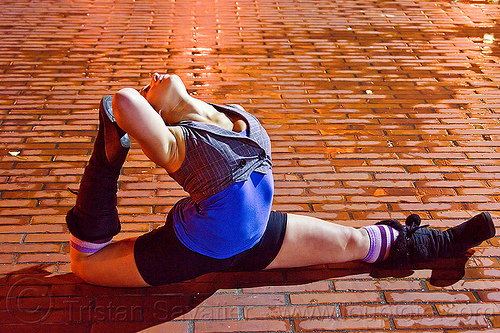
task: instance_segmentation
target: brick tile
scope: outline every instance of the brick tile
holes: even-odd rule
[[[484,317],[480,316],[469,316],[465,317],[455,316],[449,317],[412,318],[394,318],[394,322],[397,329],[435,329],[442,328],[446,329],[459,328],[463,329],[468,328],[488,328],[488,323]]]
[[[255,305],[276,305],[276,306],[285,304],[284,296],[279,294],[216,294],[200,304],[203,306],[239,306],[246,305],[244,306]]]
[[[326,303],[330,304],[339,303],[376,303],[381,302],[381,298],[377,292],[340,292],[336,293],[318,293],[296,294],[291,294],[290,299],[292,304],[319,304]]]
[[[307,319],[303,320],[299,319],[295,320],[295,326],[299,332],[318,331],[343,330],[360,330],[367,329],[374,330],[378,329],[382,330],[391,328],[389,322],[386,318],[380,318],[375,317],[371,318],[350,318],[328,319]]]
[[[139,329],[143,332],[151,333],[172,332],[189,332],[189,323],[181,321],[170,321],[165,323],[157,324],[147,325],[137,325],[137,329]],[[113,325],[112,326],[104,327],[103,332],[107,331],[104,329],[114,329]],[[128,325],[123,327],[124,331],[129,331],[130,327]],[[142,326],[146,326],[146,328],[142,329],[141,330]]]
[[[365,305],[361,306],[357,305],[341,305],[341,311],[343,315],[348,316],[392,316],[396,317],[405,316],[422,316],[433,315],[433,310],[431,305],[409,304],[400,304],[394,305],[385,304],[381,305]]]
[[[336,291],[363,290],[421,290],[422,286],[419,281],[401,280],[385,280],[363,281],[354,281],[345,280],[341,281],[334,281],[334,286]]]
[[[91,333],[98,332],[108,332],[112,331],[123,332],[143,331],[148,332],[188,332],[188,322],[172,321],[170,322],[166,322],[159,325],[155,325],[150,323],[143,323],[139,322],[135,323],[123,322],[102,322],[94,323],[91,328]]]
[[[254,332],[266,332],[271,331],[275,332],[290,331],[290,325],[287,321],[281,320],[239,320],[237,321],[198,321],[194,323],[194,332],[239,332],[243,331]]]
[[[20,271],[24,269],[29,269],[33,267],[33,264],[27,264],[17,263],[15,264],[4,264],[0,265],[0,275],[4,275],[11,274],[14,272]],[[54,264],[46,264],[48,265],[44,265],[44,270],[48,272],[48,274],[54,273],[56,269],[56,265]]]
[[[59,252],[61,246],[57,244],[0,244],[0,253],[18,253],[39,252]]]
[[[393,303],[404,303],[427,302],[438,302],[442,303],[447,302],[458,302],[456,303],[474,301],[475,299],[472,293],[468,292],[426,292],[428,293],[420,292],[386,292],[385,295],[388,302]]]
[[[64,242],[68,242],[69,240],[69,235],[66,233],[48,233],[44,234],[38,233],[29,233],[31,234],[26,234],[26,238],[25,236],[24,241],[26,243],[49,243]]]
[[[337,317],[337,311],[335,306],[321,305],[312,305],[304,306],[298,305],[294,306],[252,307],[244,307],[244,317],[247,319],[254,319],[289,318],[312,317],[324,317],[333,318]]]
[[[196,307],[190,311],[176,318],[176,320],[237,320],[240,316],[238,307]],[[159,318],[161,315],[161,311],[158,316]],[[166,310],[159,308],[164,312]],[[175,311],[175,306],[173,310]],[[176,312],[171,312],[173,314]]]
[[[290,293],[313,292],[323,292],[332,290],[328,281],[318,281],[304,284],[296,285],[271,286],[265,286],[246,288],[242,288],[242,292],[251,294],[254,293]]]
[[[465,272],[464,278],[477,279],[490,279],[497,278],[500,276],[500,272],[495,268],[486,269],[482,268],[479,268],[475,269],[466,269]]]
[[[3,234],[1,235],[2,243],[21,243],[22,237],[24,235],[20,234]]]
[[[6,253],[8,254],[1,254],[0,257],[0,264],[8,264],[13,263],[14,259],[14,254]]]
[[[495,303],[472,303],[470,304],[440,304],[436,305],[437,310],[440,315],[461,315],[459,316],[468,315],[475,315],[473,316],[482,315],[500,315],[500,308],[499,304]]]
[[[500,302],[500,291],[478,291],[479,298],[483,301],[486,302]]]
[[[43,263],[64,262],[68,262],[70,261],[69,254],[55,253],[34,253],[32,254],[22,254],[18,257],[17,262],[20,263]]]
[[[488,332],[495,332],[499,330],[497,328],[496,330],[493,326],[492,328],[488,328],[474,329],[467,329],[467,332],[473,333]],[[458,329],[456,330],[447,330],[447,332],[456,333],[457,333],[464,330]],[[490,319],[491,321],[491,318]]]

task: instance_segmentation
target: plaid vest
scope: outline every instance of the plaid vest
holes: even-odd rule
[[[177,124],[182,128],[186,144],[186,155],[180,169],[170,174],[190,195],[192,199],[196,202],[206,199],[237,182],[246,181],[253,171],[265,174],[272,167],[271,156],[271,143],[268,135],[258,120],[252,115],[234,106],[223,106],[210,104],[221,112],[236,114],[246,120],[247,126],[247,136],[212,125],[193,121],[183,121]]]

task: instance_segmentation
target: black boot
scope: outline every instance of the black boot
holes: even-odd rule
[[[379,266],[386,268],[399,268],[421,262],[434,261],[438,259],[451,258],[464,254],[467,250],[480,244],[495,235],[495,228],[490,213],[484,212],[455,227],[442,231],[427,228],[428,226],[420,226],[421,220],[419,216],[415,214],[411,214],[406,220],[406,227],[394,220],[388,220],[382,221],[376,224],[384,224],[394,228],[400,233],[396,240],[392,245],[389,257],[385,260],[379,263]]]
[[[117,126],[111,106],[112,96],[108,95],[101,100],[99,118],[99,129],[95,141],[92,155],[83,175],[77,197],[76,204],[68,213],[66,217],[68,228],[72,235],[83,241],[99,243],[107,241],[120,232],[120,224],[116,207],[117,203],[117,181],[130,146],[130,142],[127,134]]]

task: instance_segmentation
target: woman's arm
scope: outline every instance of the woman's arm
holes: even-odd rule
[[[183,149],[183,145],[178,144],[179,135],[175,136],[174,133],[180,134],[180,131],[176,131],[171,127],[166,126],[162,118],[153,108],[149,103],[137,90],[130,88],[125,88],[116,93],[113,98],[113,112],[119,126],[132,137],[137,140],[143,151],[150,160],[170,171],[176,171],[182,162],[183,158],[180,153],[180,149]]]

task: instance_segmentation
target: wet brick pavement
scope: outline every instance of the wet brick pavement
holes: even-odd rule
[[[249,274],[210,274],[192,282],[147,289],[117,289],[88,286],[70,274],[65,213],[76,201],[67,188],[76,189],[96,136],[98,103],[102,95],[130,86],[138,88],[148,82],[151,71],[177,73],[198,97],[214,103],[240,103],[263,121],[273,141],[276,188],[275,209],[306,214],[357,227],[388,218],[402,219],[413,211],[437,227],[453,225],[485,209],[500,218],[500,5],[498,1],[378,0],[184,0],[45,0],[3,0],[0,9],[0,273],[0,316],[1,332],[132,332],[147,328],[151,332],[228,332],[405,331],[442,332],[500,330],[500,241],[497,237],[477,248],[473,258],[434,263],[406,271],[380,271],[359,263]],[[123,224],[121,238],[141,234],[161,225],[168,209],[185,194],[162,170],[148,161],[135,143],[120,179],[119,206]]]

